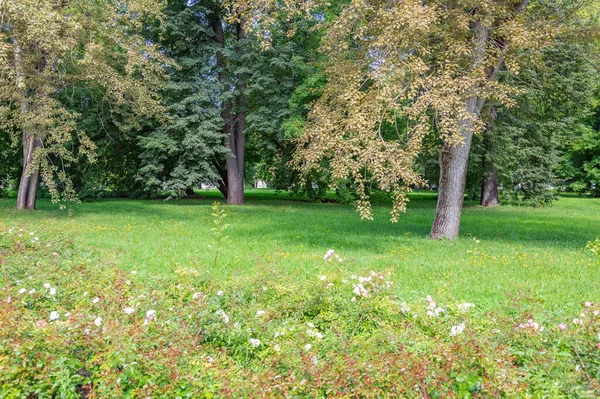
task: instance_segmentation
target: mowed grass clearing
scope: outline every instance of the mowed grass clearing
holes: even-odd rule
[[[522,293],[533,298],[538,311],[561,313],[579,306],[581,301],[600,301],[600,259],[585,249],[586,243],[600,235],[600,199],[563,197],[549,208],[536,208],[505,206],[489,209],[467,202],[463,214],[460,238],[454,242],[429,240],[428,235],[435,211],[436,194],[428,192],[413,193],[407,212],[396,225],[389,222],[389,204],[382,203],[374,206],[375,221],[361,220],[352,205],[312,203],[291,199],[287,194],[264,190],[248,190],[247,205],[235,207],[221,206],[227,213],[227,239],[216,245],[211,223],[211,203],[222,200],[216,191],[202,191],[200,199],[169,201],[111,200],[84,203],[74,206],[73,218],[48,201],[39,200],[37,213],[22,213],[14,211],[15,200],[0,198],[0,222],[8,227],[21,225],[33,231],[62,231],[73,235],[76,243],[115,258],[124,269],[138,272],[140,277],[150,280],[153,275],[172,273],[178,268],[193,267],[216,279],[255,273],[290,275],[298,279],[318,279],[320,275],[334,274],[343,275],[360,274],[370,270],[391,272],[398,296],[408,301],[430,294],[436,297],[473,302],[485,310],[497,310],[511,303],[515,294]],[[343,258],[343,262],[323,262],[323,255],[331,247]]]

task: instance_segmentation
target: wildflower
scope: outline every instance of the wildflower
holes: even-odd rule
[[[56,294],[56,288],[52,287],[53,288],[50,288],[49,293],[52,297],[53,296]]]
[[[583,325],[583,320],[582,320],[578,318],[574,318],[573,321],[574,324],[579,325]]]
[[[26,292],[27,290],[25,288],[21,288],[19,291],[19,294],[22,294]]]
[[[326,286],[327,290],[328,289],[334,286],[334,283],[328,283]]]
[[[309,343],[310,344],[306,344],[304,347],[304,350],[307,351],[309,351],[312,347],[313,346]]]
[[[94,324],[97,326],[101,326],[102,322],[102,318],[100,317],[96,317],[95,321],[94,319]]]
[[[259,317],[265,314],[266,312],[263,310],[258,310],[256,313],[256,317]]]
[[[329,249],[326,253],[323,258],[323,260],[328,261],[329,261],[331,257],[334,253],[334,251],[333,249]]]
[[[131,307],[128,307],[124,309],[124,312],[129,315],[135,312],[135,309]]]
[[[307,335],[308,335],[315,338],[321,339],[323,338],[323,334],[318,331],[314,330],[307,329],[306,331]]]
[[[40,238],[36,236],[34,239],[36,241],[40,240],[38,239]]]
[[[218,297],[219,296],[221,296],[225,293],[221,290],[217,292]]]
[[[476,305],[471,303],[466,302],[464,303],[458,304],[457,307],[461,313],[464,313],[468,312],[469,309],[476,307]]]
[[[146,313],[146,317],[144,323],[144,325],[146,325],[153,321],[155,319],[156,311],[152,310],[148,310]]]
[[[454,336],[459,335],[463,333],[465,328],[465,324],[463,323],[460,324],[456,326],[452,326],[451,329],[450,336]]]
[[[567,324],[566,323],[562,323],[558,325],[559,329],[563,331],[567,328]]]
[[[312,363],[315,365],[319,362],[318,361],[317,357],[313,355],[311,358]]]
[[[204,294],[200,292],[195,292],[197,293],[194,293],[192,297],[194,300],[204,297]]]
[[[352,302],[356,302],[357,300],[356,296],[355,298],[354,296],[351,300]]]
[[[131,271],[131,274],[135,275],[136,273],[137,275],[137,271],[133,270],[135,271]]]
[[[57,320],[59,319],[59,313],[56,311],[52,311],[50,314],[50,321]]]
[[[50,289],[51,285],[50,283],[46,283],[45,282],[44,287],[48,289],[49,287]]]
[[[353,279],[357,279],[357,276],[355,275],[351,275],[350,278]]]
[[[31,289],[29,292],[29,294],[33,294],[37,291],[35,289]]]
[[[255,348],[259,346],[260,346],[261,343],[259,339],[254,338],[250,338],[249,341],[251,347]]]
[[[592,307],[593,303],[592,305],[592,302],[585,302],[585,307]]]
[[[28,233],[31,235],[29,236],[34,236],[35,233],[33,232]]]
[[[92,303],[95,304],[99,302],[99,298],[97,297],[96,297],[92,299]]]
[[[273,348],[275,352],[279,352],[281,350],[281,346],[279,344],[275,344]]]
[[[222,310],[218,310],[217,312],[216,310],[216,314],[220,316],[221,320],[222,321],[227,324],[228,322],[229,324],[230,320],[227,314]]]
[[[316,327],[315,326],[313,323],[309,322],[307,324],[308,327],[312,328]]]
[[[490,331],[495,334],[501,333],[500,332],[500,330],[498,329],[494,329]]]
[[[520,324],[518,328],[521,329],[533,329],[533,330],[542,332],[543,330],[543,326],[541,330],[540,330],[539,323],[535,322],[531,319],[530,319],[526,322],[528,323]]]
[[[353,293],[357,295],[358,296],[366,297],[369,296],[369,293],[367,289],[361,284],[353,284]]]
[[[48,323],[44,320],[38,320],[40,321],[36,322],[36,326],[39,328],[41,328],[45,327]]]
[[[126,280],[125,282],[128,286],[129,285],[131,284],[130,280]]]
[[[323,281],[324,281],[328,278],[324,275],[322,275],[321,277],[320,275],[320,280]]]
[[[409,306],[404,302],[402,302],[400,306],[401,311],[405,314],[408,314],[410,310]]]

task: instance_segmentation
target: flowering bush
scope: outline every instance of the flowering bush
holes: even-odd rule
[[[442,303],[429,295],[410,305],[402,301],[389,273],[366,271],[360,275],[320,274],[309,281],[299,281],[263,266],[259,273],[216,282],[196,269],[180,269],[172,277],[157,277],[134,272],[128,273],[100,256],[74,247],[67,238],[31,234],[25,227],[8,229],[0,227],[0,259],[4,279],[0,299],[0,398],[43,397],[71,398],[114,397],[190,398],[231,397],[502,397],[592,397],[600,393],[600,306],[596,303],[583,303],[580,314],[566,320],[537,316],[513,308],[499,314],[484,313],[473,303]],[[324,262],[335,258],[333,250]]]

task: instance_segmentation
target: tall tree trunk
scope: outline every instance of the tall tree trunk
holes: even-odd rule
[[[227,145],[231,152],[231,156],[227,160],[228,190],[228,204],[240,205],[244,204],[244,165],[245,145],[246,123],[246,113],[247,103],[245,95],[245,84],[242,77],[237,77],[240,79],[239,88],[240,93],[237,100],[237,113],[232,133],[229,137]],[[236,27],[237,31],[237,38],[238,42],[244,39],[245,35],[243,22],[239,22]],[[240,46],[238,45],[236,50],[240,53]]]
[[[39,166],[34,156],[37,149],[42,147],[43,144],[41,139],[33,134],[24,133],[23,145],[24,149],[24,155],[23,168],[17,194],[17,210],[35,210],[37,189],[39,180]]]
[[[498,191],[498,171],[494,164],[494,159],[496,158],[498,149],[497,144],[489,127],[484,133],[484,147],[485,153],[482,162],[482,168],[484,175],[482,182],[481,189],[480,205],[487,207],[494,207],[499,204]],[[492,119],[496,120],[496,113],[494,108],[492,108],[491,113]]]
[[[487,207],[493,207],[499,205],[498,190],[498,170],[494,167],[485,178],[482,180],[480,205]]]
[[[32,127],[23,127],[23,167],[17,194],[17,210],[35,210],[36,199],[39,177],[39,163],[34,156],[37,149],[43,146],[43,139],[30,130]],[[27,96],[26,79],[23,61],[23,49],[20,44],[15,40],[14,62],[17,81],[17,85],[20,90],[20,110],[23,117],[30,113],[32,106]],[[41,70],[46,66],[40,65]]]
[[[463,143],[459,145],[443,145],[440,164],[440,179],[438,199],[435,217],[430,234],[431,239],[447,238],[452,240],[456,239],[459,233],[464,198],[468,161],[474,131],[471,119],[467,118],[459,121],[459,128],[462,134]],[[473,26],[475,34],[472,64],[474,70],[480,67],[485,58],[487,46],[489,28],[480,21],[476,21]],[[474,96],[466,100],[466,112],[473,118],[478,118],[485,101],[481,97]],[[490,71],[487,78],[491,78],[494,71]]]
[[[442,150],[440,168],[439,192],[435,218],[432,227],[430,235],[434,240],[444,237],[452,240],[458,237],[464,197],[468,160],[472,141],[473,129],[471,122],[466,120],[461,122],[464,142],[460,145],[452,145],[444,144]],[[477,99],[473,98],[468,101],[469,112],[474,111],[477,104]]]

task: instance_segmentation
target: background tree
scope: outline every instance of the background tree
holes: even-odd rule
[[[94,157],[94,146],[85,133],[77,129],[77,115],[66,108],[58,97],[77,83],[84,82],[108,89],[105,93],[117,107],[127,107],[140,119],[159,113],[161,109],[156,92],[163,79],[162,67],[169,62],[155,47],[140,35],[151,19],[160,16],[161,2],[152,0],[136,0],[125,3],[113,0],[100,3],[81,0],[59,1],[50,0],[20,1],[7,0],[0,3],[0,113],[1,129],[22,133],[23,165],[17,199],[17,209],[34,209],[39,177],[43,178],[54,200],[76,198],[75,189],[67,177],[65,164],[76,162],[80,156]],[[77,136],[77,151],[73,152],[74,135]],[[126,122],[136,124],[135,117]]]

